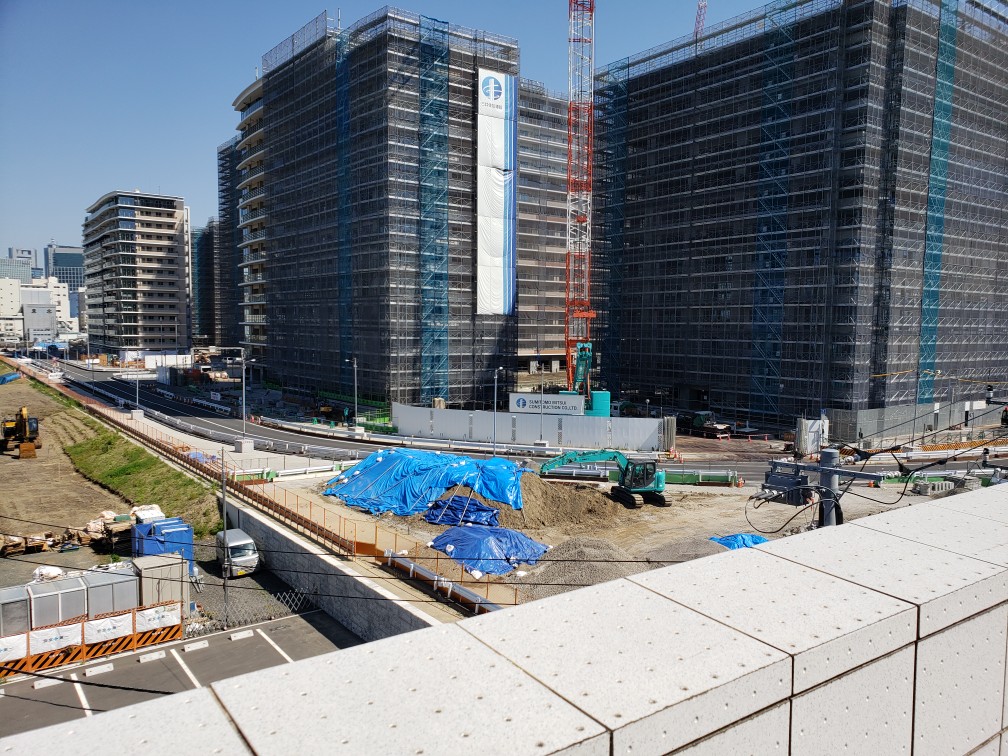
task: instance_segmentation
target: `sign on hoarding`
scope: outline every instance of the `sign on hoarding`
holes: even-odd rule
[[[522,392],[509,393],[510,399],[510,412],[517,413],[524,413],[572,415],[584,415],[584,397],[577,395],[545,395]]]

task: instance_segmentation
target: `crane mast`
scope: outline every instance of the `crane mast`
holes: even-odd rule
[[[568,389],[581,391],[588,396],[588,370],[584,370],[586,355],[590,369],[591,355],[591,321],[595,316],[590,299],[592,205],[592,171],[594,108],[594,0],[569,0],[569,68],[566,285],[565,316],[565,345]],[[580,358],[582,370],[577,370]]]

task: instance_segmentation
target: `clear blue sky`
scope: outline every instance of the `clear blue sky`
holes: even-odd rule
[[[196,226],[217,215],[216,147],[233,136],[238,117],[230,106],[235,96],[253,80],[262,55],[325,9],[324,0],[272,2],[220,0],[176,0],[166,3],[113,0],[0,0],[0,255],[10,246],[41,248],[53,238],[59,243],[79,246],[86,207],[110,190],[134,188],[185,197]],[[520,44],[522,76],[543,81],[550,89],[567,90],[567,3],[563,0],[511,0],[507,2],[447,2],[439,0],[405,0],[392,5],[457,24],[517,38]],[[696,3],[671,0],[598,0],[596,12],[596,62],[599,66],[693,32]],[[709,0],[707,26],[759,7],[761,2]],[[375,11],[380,3],[352,0],[339,7],[344,26]],[[336,18],[337,6],[329,5],[329,15]]]

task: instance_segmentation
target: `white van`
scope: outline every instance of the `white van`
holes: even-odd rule
[[[230,567],[227,576],[232,578],[254,573],[261,565],[261,560],[256,546],[252,538],[246,533],[239,529],[230,529],[216,533],[216,555],[223,574],[226,564]]]

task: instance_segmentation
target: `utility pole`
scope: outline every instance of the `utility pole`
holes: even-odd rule
[[[228,581],[230,570],[230,553],[228,539],[227,505],[226,492],[226,470],[224,452],[224,446],[221,449],[221,496],[223,516],[224,555],[223,576],[224,608],[224,630],[228,629]]]
[[[840,469],[839,464],[839,451],[835,449],[822,449],[820,453],[820,462],[816,464],[778,461],[770,461],[771,475],[785,477],[792,474],[796,479],[799,472],[811,472],[819,474],[819,487],[821,494],[822,526],[836,525],[840,493],[839,486],[839,475],[862,480],[879,482],[885,479],[882,474]],[[756,498],[770,500],[786,492],[787,488],[771,487],[763,490]]]

